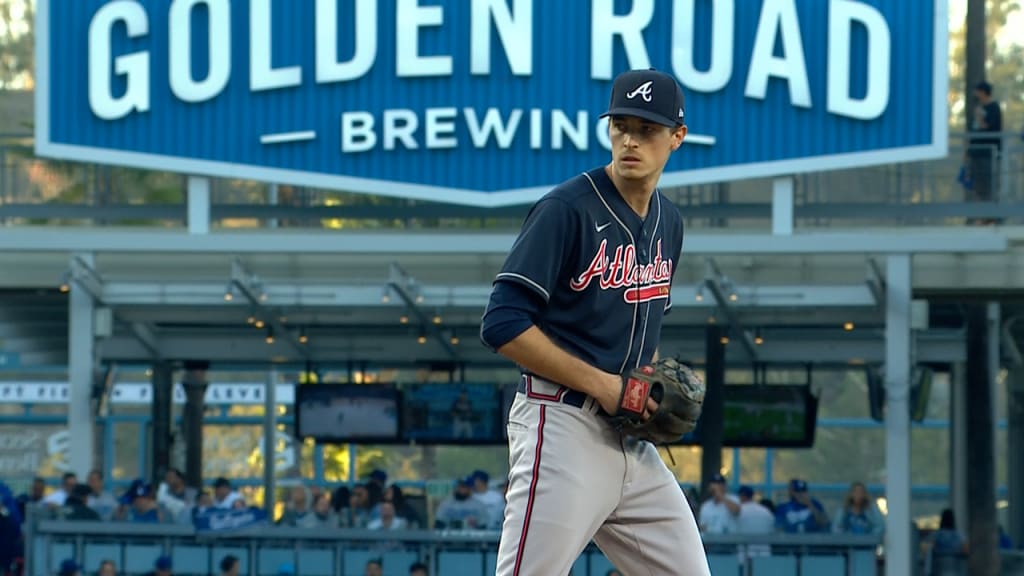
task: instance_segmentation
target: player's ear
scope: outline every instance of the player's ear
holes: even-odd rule
[[[684,140],[687,133],[687,126],[684,124],[675,128],[672,134],[672,151],[678,150]]]

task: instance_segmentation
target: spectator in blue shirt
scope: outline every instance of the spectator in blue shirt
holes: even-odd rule
[[[884,519],[863,483],[855,482],[851,487],[843,506],[837,510],[833,523],[833,532],[837,533],[881,535],[884,531]]]
[[[826,532],[830,530],[831,526],[825,509],[819,501],[809,496],[807,483],[800,479],[794,479],[790,482],[789,489],[790,500],[777,506],[776,511],[776,524],[782,532],[791,533],[814,532]]]

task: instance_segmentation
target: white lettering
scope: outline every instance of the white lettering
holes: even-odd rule
[[[601,118],[597,124],[596,133],[598,143],[607,151],[611,151],[611,144],[609,130],[609,118]]]
[[[562,110],[553,110],[551,114],[551,144],[553,149],[557,150],[561,150],[563,146],[563,137],[567,137],[575,146],[579,150],[588,150],[587,126],[586,128],[588,113],[585,111],[578,111],[575,125]]]
[[[492,147],[505,151],[516,145],[517,139],[528,140],[530,149],[539,150],[547,146],[552,150],[573,149],[586,152],[589,148],[591,117],[588,110],[511,109],[505,116],[497,106],[484,109],[440,107],[419,110],[407,109],[389,109],[378,112],[363,111],[346,111],[341,118],[341,148],[343,153],[367,152],[375,148],[390,152],[402,148],[412,150],[426,149],[431,150],[457,148],[460,144],[459,133],[464,130],[470,137],[463,143],[471,149],[486,149]],[[606,151],[611,149],[607,119],[595,119],[595,134],[598,142]],[[543,131],[549,125],[550,135]]]
[[[457,147],[457,140],[453,135],[455,131],[455,126],[453,119],[457,116],[458,111],[455,107],[449,108],[432,108],[426,110],[426,147],[429,149],[444,149]],[[451,135],[443,137],[441,135]]]
[[[532,109],[530,112],[530,149],[537,150],[541,149],[543,141],[542,139],[543,123],[543,111],[539,109]]]
[[[613,78],[612,67],[615,35],[622,39],[629,69],[645,69],[650,67],[650,62],[643,36],[643,30],[649,25],[654,13],[654,0],[634,0],[630,12],[623,15],[615,15],[614,10],[614,0],[593,0],[591,19],[591,78],[601,80],[609,80]]]
[[[465,108],[464,113],[471,139],[476,147],[481,148],[486,146],[491,134],[494,134],[499,148],[506,149],[510,146],[522,116],[522,110],[513,108],[507,123],[503,127],[500,111],[495,108],[489,108],[485,115],[482,124],[473,108]]]
[[[374,116],[368,112],[343,112],[341,122],[341,149],[343,153],[365,152],[372,149],[376,144],[377,137],[374,131]]]
[[[272,9],[271,0],[250,0],[250,90],[257,91],[275,89],[302,85],[302,70],[300,66],[294,66],[275,69],[272,62],[273,48],[272,22],[271,13]]]
[[[835,114],[863,120],[872,120],[881,116],[887,108],[890,94],[890,68],[891,40],[889,28],[882,14],[870,5],[849,0],[831,0],[829,8],[829,25],[827,110]],[[854,20],[863,24],[868,34],[867,71],[867,90],[864,97],[858,99],[850,97],[850,79],[851,32]]]
[[[356,0],[354,26],[355,48],[352,58],[346,62],[337,62],[338,42],[338,19],[337,0],[317,0],[316,7],[316,82],[321,83],[354,80],[366,74],[375,63],[377,48],[377,0]]]
[[[173,0],[169,10],[169,81],[171,90],[180,100],[191,103],[202,102],[216,97],[226,86],[231,74],[231,39],[230,8],[226,0]],[[196,82],[192,68],[192,32],[190,22],[193,9],[200,4],[206,5],[209,14],[208,45],[209,68],[206,78]]]
[[[470,7],[471,15],[471,73],[477,75],[489,75],[491,71],[491,22],[492,20],[502,43],[507,60],[513,74],[519,76],[530,76],[532,72],[532,21],[532,0],[514,0],[514,18],[506,0],[473,0]]]
[[[791,101],[794,106],[811,107],[811,100],[801,35],[794,0],[764,0],[755,40],[745,92],[745,96],[763,100],[766,96],[769,78],[773,76],[788,80]],[[784,54],[783,58],[774,56],[774,50],[777,34],[781,38]]]
[[[444,21],[443,6],[419,6],[418,0],[398,0],[396,10],[397,14],[396,23],[396,73],[398,77],[450,76],[452,72],[452,57],[447,55],[427,56],[419,56],[419,41],[420,27],[441,26]]]
[[[712,4],[712,37],[710,65],[707,71],[697,70],[694,60],[695,48],[694,28],[695,24],[695,0],[675,0],[673,11],[673,37],[672,62],[675,75],[685,86],[697,91],[706,92],[715,92],[725,87],[731,78],[733,65],[734,27],[735,0],[714,0]]]
[[[148,52],[142,51],[116,57],[113,63],[114,73],[125,76],[127,88],[122,96],[116,97],[112,94],[110,62],[112,57],[111,38],[113,27],[118,22],[125,22],[128,38],[137,38],[148,34],[148,19],[144,8],[135,0],[118,0],[106,4],[97,11],[89,25],[89,52],[88,75],[90,108],[96,116],[104,120],[115,120],[126,116],[133,111],[146,112],[150,107],[149,79],[150,75]]]
[[[417,149],[418,145],[413,135],[418,127],[418,118],[414,110],[404,109],[385,110],[383,116],[383,146],[385,150],[394,150],[396,141],[400,140],[406,149]]]

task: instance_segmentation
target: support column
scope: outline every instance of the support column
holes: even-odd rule
[[[173,396],[173,367],[169,362],[160,361],[153,364],[152,373],[152,389],[151,422],[152,430],[151,445],[150,478],[154,481],[160,481],[170,466],[171,452],[171,415]]]
[[[1016,366],[1010,373],[1008,383],[1008,440],[1007,444],[1008,458],[1009,519],[1007,530],[1013,542],[1019,546],[1024,542],[1024,366]]]
[[[185,365],[185,371],[183,382],[186,400],[183,416],[183,430],[185,438],[185,480],[187,485],[197,489],[202,488],[203,476],[203,430],[205,406],[204,405],[207,386],[207,372],[210,362],[200,361],[187,361]]]
[[[702,447],[701,470],[701,497],[706,494],[711,477],[721,472],[722,464],[724,396],[725,354],[726,346],[720,341],[726,332],[723,328],[716,325],[706,327],[706,355],[705,374],[706,392],[699,427],[699,440]]]
[[[205,177],[189,176],[187,180],[188,229],[190,234],[208,234],[210,226],[210,179]]]
[[[772,222],[772,230],[774,235],[792,235],[794,223],[794,180],[791,176],[773,179]]]
[[[69,345],[68,366],[69,388],[68,421],[70,439],[69,450],[69,469],[76,474],[80,481],[84,481],[88,473],[92,469],[95,450],[94,433],[95,420],[92,408],[92,391],[95,363],[95,302],[92,295],[80,283],[72,281],[70,285],[69,300]],[[93,254],[75,254],[88,266],[94,266]]]
[[[911,302],[912,296],[911,257],[908,253],[888,256],[886,280],[886,366],[885,381],[887,405],[885,415],[886,437],[886,499],[888,510],[885,538],[886,561],[885,574],[913,574],[911,542],[910,421],[909,406],[909,383],[911,371]]]
[[[965,522],[968,516],[967,483],[968,474],[967,451],[967,410],[968,396],[966,376],[966,365],[962,363],[954,363],[952,367],[950,383],[951,387],[950,424],[949,430],[951,451],[950,460],[950,506],[955,516],[961,523]]]
[[[967,414],[967,466],[970,473],[967,480],[968,506],[968,518],[958,520],[958,526],[964,526],[969,544],[968,573],[974,576],[997,576],[1000,571],[1000,561],[997,547],[994,450],[993,401],[988,338],[990,333],[988,307],[985,303],[972,302],[967,305],[967,382],[969,388]]]
[[[273,518],[276,496],[276,472],[275,468],[276,456],[276,417],[277,413],[276,398],[276,388],[277,374],[276,370],[269,370],[266,379],[266,388],[264,396],[264,419],[263,440],[264,488],[264,508],[270,518]]]

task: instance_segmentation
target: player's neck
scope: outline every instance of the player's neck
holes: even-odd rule
[[[624,200],[641,219],[646,218],[650,205],[651,198],[657,186],[657,179],[645,180],[629,180],[619,177],[612,168],[611,165],[605,166],[605,171]]]

